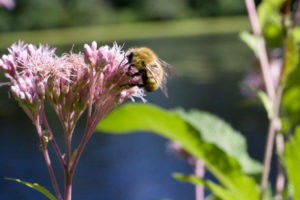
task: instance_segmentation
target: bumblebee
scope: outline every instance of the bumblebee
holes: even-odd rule
[[[130,65],[129,70],[134,67],[139,71],[132,76],[141,76],[142,80],[142,84],[138,84],[139,87],[143,87],[147,92],[152,92],[160,88],[167,98],[168,97],[168,93],[166,85],[168,75],[176,76],[176,72],[172,66],[161,59],[150,49],[145,47],[138,48],[132,48],[128,50],[126,54],[128,61]]]

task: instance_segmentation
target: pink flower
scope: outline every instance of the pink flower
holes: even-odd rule
[[[11,91],[14,96],[32,120],[38,114],[38,110],[43,102],[45,94],[45,90],[41,89],[45,87],[44,85],[45,83],[43,75],[43,69],[47,66],[52,65],[55,60],[54,50],[42,45],[38,48],[32,45],[28,45],[21,41],[14,44],[8,49],[9,53],[8,55],[3,55],[0,61],[0,69],[2,69],[6,77],[10,79],[10,83]]]
[[[247,87],[245,87],[241,88],[241,90],[242,94],[248,97],[252,97],[256,96],[254,91],[252,90],[261,90],[266,91],[265,87],[262,74],[261,68],[259,63],[257,59],[253,60],[252,65],[250,70],[244,79],[243,82]],[[269,56],[270,68],[271,73],[273,82],[276,87],[278,86],[280,80],[282,64],[282,60],[280,57],[282,53],[280,49],[276,49],[272,51],[271,51],[268,56]]]
[[[78,53],[66,53],[59,57],[55,55],[55,50],[46,45],[42,45],[36,46],[19,41],[19,43],[15,43],[8,49],[9,55],[3,55],[0,61],[0,68],[10,80],[9,84],[12,93],[29,116],[33,119],[38,113],[39,108],[43,105],[45,99],[49,100],[57,114],[61,122],[66,133],[72,133],[79,118],[86,109],[89,108],[89,117],[91,117],[91,130],[93,130],[104,115],[116,106],[129,98],[137,97],[143,100],[144,90],[136,86],[129,86],[140,81],[138,77],[134,77],[128,70],[129,65],[126,57],[120,46],[115,43],[112,48],[108,46],[103,46],[97,49],[97,43],[93,42],[91,46],[84,44],[84,54]]]
[[[140,98],[144,101],[143,97],[144,95],[144,90],[136,86],[133,87],[128,85],[130,84],[139,82],[140,81],[131,75],[129,71],[129,65],[126,57],[120,46],[118,46],[116,42],[111,49],[109,46],[102,46],[97,49],[97,43],[93,42],[90,46],[86,44],[84,46],[84,57],[86,62],[89,66],[89,84],[90,94],[89,101],[90,105],[94,104],[94,114],[90,117],[92,117],[92,122],[91,126],[93,130],[94,129],[102,117],[113,108],[119,104],[123,102],[128,98],[136,97]],[[91,106],[90,111],[91,113]]]
[[[0,7],[4,7],[10,10],[14,8],[15,7],[15,3],[14,0],[0,0]]]
[[[84,44],[84,54],[78,53],[66,53],[61,56],[55,55],[55,50],[46,45],[42,45],[36,46],[19,41],[11,46],[8,50],[9,54],[3,55],[0,61],[0,68],[9,80],[10,91],[23,109],[32,120],[36,128],[40,141],[40,148],[43,152],[54,188],[58,199],[62,199],[51,164],[47,149],[47,144],[51,141],[65,172],[66,199],[71,199],[72,177],[82,152],[85,146],[95,129],[100,120],[110,111],[127,99],[136,97],[140,98],[144,101],[144,90],[136,86],[141,81],[139,77],[133,76],[134,70],[129,70],[129,64],[125,54],[115,42],[113,47],[103,46],[97,49],[97,43],[93,42],[91,46]],[[65,138],[65,157],[61,152],[56,142],[46,118],[44,110],[44,105],[45,100],[49,101],[54,109],[62,125]],[[81,141],[72,157],[72,135],[78,120],[85,111],[88,110],[87,116],[86,127]]]

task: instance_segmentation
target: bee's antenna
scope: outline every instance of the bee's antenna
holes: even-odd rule
[[[126,54],[124,54],[124,56],[121,62],[119,63],[118,68],[119,68],[121,64],[122,64],[126,57]],[[128,64],[127,62],[125,65]]]

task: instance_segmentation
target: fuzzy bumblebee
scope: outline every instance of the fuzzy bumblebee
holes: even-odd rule
[[[146,47],[141,47],[139,48],[132,48],[127,51],[126,55],[130,66],[134,67],[139,71],[135,75],[140,75],[142,79],[142,83],[137,86],[142,87],[148,92],[152,92],[160,88],[167,98],[168,97],[168,93],[166,85],[168,75],[175,76],[177,75],[173,67],[169,64],[161,59],[150,49]]]

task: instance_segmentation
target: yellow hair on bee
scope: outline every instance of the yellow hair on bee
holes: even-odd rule
[[[154,52],[150,49],[146,47],[142,47],[140,48],[132,48],[128,50],[127,54],[128,62],[133,66],[139,71],[138,74],[140,74],[142,79],[144,89],[149,92],[156,91],[159,87],[163,91],[166,96],[167,96],[166,80],[165,74],[170,71],[174,71],[174,69],[167,63],[158,58]],[[169,70],[165,73],[165,69]]]

